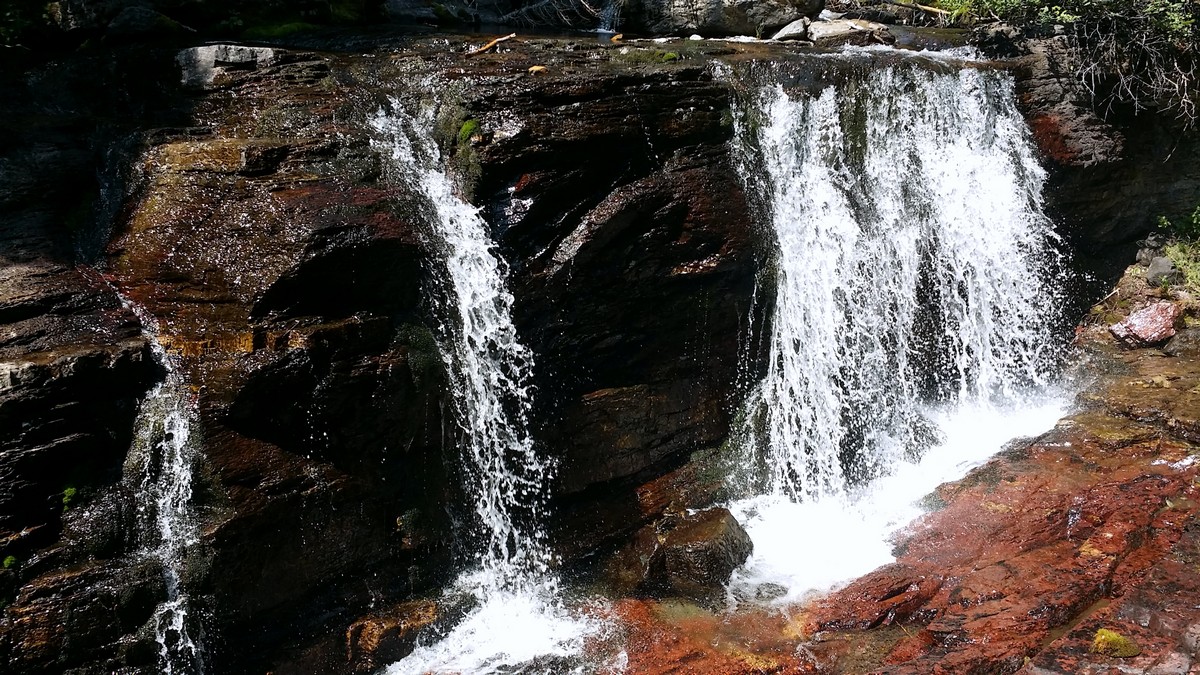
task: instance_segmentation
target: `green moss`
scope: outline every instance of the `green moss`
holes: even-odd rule
[[[457,139],[459,144],[465,144],[469,142],[471,138],[479,129],[480,125],[477,119],[467,119],[461,126],[457,134]]]
[[[63,511],[67,511],[70,507],[73,501],[76,499],[78,492],[76,488],[72,486],[67,486],[62,493],[62,501]]]
[[[1130,639],[1114,631],[1104,628],[1097,630],[1092,643],[1091,652],[1111,657],[1124,658],[1136,656],[1141,653],[1140,647]]]
[[[662,55],[660,60],[664,63],[680,60],[680,54],[673,52],[667,52]]]
[[[10,569],[16,567],[18,563],[18,559],[14,555],[9,555],[3,559],[3,569]]]

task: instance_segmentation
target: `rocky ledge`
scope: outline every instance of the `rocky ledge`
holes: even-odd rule
[[[750,214],[730,153],[732,85],[715,77],[712,62],[794,57],[803,47],[682,40],[667,43],[513,39],[495,53],[466,57],[479,38],[393,39],[357,55],[263,47],[202,45],[185,51],[133,50],[107,61],[94,53],[3,77],[0,205],[13,215],[0,230],[5,269],[0,279],[0,560],[0,663],[10,673],[154,671],[153,610],[167,592],[136,531],[136,467],[126,466],[138,401],[162,375],[142,331],[153,330],[188,382],[201,456],[194,488],[202,542],[183,583],[204,616],[212,671],[339,672],[370,668],[411,648],[413,631],[438,615],[420,597],[447,578],[451,524],[443,505],[462,501],[443,458],[453,455],[444,380],[433,339],[431,256],[405,188],[388,181],[368,124],[390,95],[415,104],[435,93],[454,97],[438,140],[495,226],[511,274],[517,326],[538,359],[536,435],[559,460],[551,538],[568,564],[585,567],[630,539],[670,538],[646,554],[647,574],[630,585],[657,592],[691,583],[676,573],[698,555],[729,568],[748,551],[736,527],[716,517],[727,542],[707,552],[689,546],[677,514],[711,503],[719,486],[707,464],[725,438],[740,390],[739,370],[759,260]],[[916,536],[889,581],[863,581],[855,603],[836,616],[818,606],[788,630],[791,655],[798,635],[883,623],[916,640],[883,651],[925,660],[990,629],[960,601],[970,559],[998,560],[1027,545],[1058,555],[1090,538],[1097,555],[1041,623],[1009,633],[1014,641],[1061,626],[1106,595],[1153,572],[1187,539],[1176,515],[1189,512],[1180,424],[1129,412],[1110,443],[1082,424],[996,461],[996,477],[945,489],[946,509],[929,521],[993,523],[997,531],[954,553]],[[649,671],[672,660],[647,640],[675,629],[661,619],[686,615],[696,631],[708,630],[702,612],[658,610],[631,600],[617,608],[631,621],[631,663]],[[719,673],[767,666],[771,651],[720,650],[707,638],[694,650]],[[1069,519],[1078,496],[1089,530],[1007,525],[1011,513]],[[1138,527],[1109,532],[1105,490],[1141,496],[1118,511]],[[1082,240],[1105,252],[1124,240],[1083,216],[1076,223]],[[1108,478],[1100,471],[1054,482],[1061,466],[1113,466]],[[1108,358],[1139,373],[1157,360],[1113,351]],[[813,653],[835,654],[845,640],[811,642]],[[1117,467],[1114,443],[1142,463]],[[106,87],[134,74],[142,89]],[[681,659],[698,643],[672,638]],[[1032,597],[1010,587],[1014,608]],[[1151,195],[1166,182],[1130,186]],[[410,85],[419,77],[435,77],[438,87]],[[1059,491],[1031,495],[1040,480]],[[972,558],[971,545],[998,547]],[[747,625],[779,623],[754,615]]]
[[[679,602],[626,601],[616,609],[631,633],[630,670],[639,673],[672,673],[683,661],[695,673],[805,672],[812,673],[1028,673],[1037,675],[1103,673],[1185,674],[1200,666],[1200,460],[1200,352],[1195,329],[1175,330],[1198,311],[1190,295],[1147,284],[1143,267],[1134,266],[1078,330],[1079,366],[1094,379],[1079,396],[1075,411],[1040,437],[1016,442],[959,481],[943,485],[925,501],[934,509],[895,540],[896,561],[808,604],[780,610],[749,610],[722,617]],[[1125,317],[1164,305],[1174,308],[1164,326],[1141,324],[1150,344],[1131,349],[1116,338]]]

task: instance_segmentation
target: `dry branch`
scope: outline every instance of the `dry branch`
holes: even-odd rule
[[[466,57],[477,55],[488,51],[505,41],[515,38],[517,35],[515,32],[510,34],[494,39],[483,46],[479,48],[466,53]]]

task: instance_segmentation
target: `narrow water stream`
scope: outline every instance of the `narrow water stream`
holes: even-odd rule
[[[445,283],[440,349],[451,378],[466,487],[476,520],[467,569],[447,592],[452,603],[468,595],[475,607],[446,637],[418,647],[413,654],[388,669],[387,673],[463,672],[480,673],[503,672],[512,664],[571,656],[580,650],[585,636],[594,631],[591,619],[571,617],[564,606],[541,525],[547,485],[555,467],[538,450],[527,427],[532,356],[519,340],[511,316],[512,297],[506,287],[506,267],[496,252],[489,228],[476,209],[462,199],[445,167],[432,134],[436,109],[432,106],[414,114],[393,98],[390,109],[379,113],[373,122],[382,153],[393,162],[396,177],[422,198],[432,229],[433,245],[440,253]]]
[[[195,444],[191,436],[191,411],[187,386],[173,359],[156,339],[156,321],[132,302],[126,301],[126,305],[137,314],[148,331],[147,337],[156,361],[165,369],[165,378],[152,389],[140,405],[135,426],[134,443],[125,475],[136,491],[138,507],[138,527],[145,553],[161,562],[167,598],[154,611],[155,636],[159,647],[159,669],[168,675],[199,675],[204,672],[204,659],[199,639],[199,623],[192,611],[192,603],[182,585],[182,579],[199,538],[199,531],[192,508]]]

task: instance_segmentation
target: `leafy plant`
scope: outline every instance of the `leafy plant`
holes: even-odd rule
[[[68,510],[75,499],[78,493],[77,489],[72,486],[67,486],[62,493],[62,506],[64,512]]]
[[[3,563],[3,569],[10,569],[14,567],[18,564],[18,559],[13,555],[9,555],[4,558]]]

